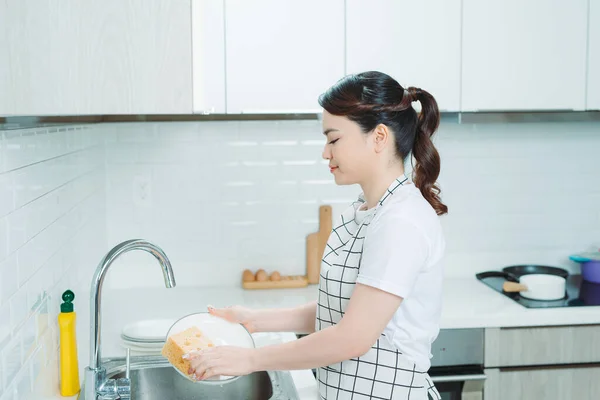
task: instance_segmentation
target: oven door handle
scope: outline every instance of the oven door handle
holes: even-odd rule
[[[486,374],[466,374],[462,375],[438,376],[432,376],[431,378],[434,383],[452,382],[467,381],[477,381],[486,379]]]

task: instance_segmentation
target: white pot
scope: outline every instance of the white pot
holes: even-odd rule
[[[564,298],[566,291],[566,279],[557,275],[543,274],[527,274],[519,277],[520,290],[514,290],[520,292],[520,295],[526,298],[536,300],[558,300]]]

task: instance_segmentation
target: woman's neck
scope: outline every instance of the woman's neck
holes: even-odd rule
[[[385,170],[385,172],[373,175],[371,179],[360,184],[366,201],[367,209],[375,207],[393,181],[400,176],[404,174],[404,169],[401,164],[397,167],[389,168]]]

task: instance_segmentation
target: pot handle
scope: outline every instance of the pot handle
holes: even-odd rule
[[[485,271],[487,272],[482,272],[475,275],[479,279],[483,279],[493,277],[500,277],[506,279],[507,281],[514,282],[519,282],[519,279],[514,275],[510,273],[502,271]]]
[[[506,292],[517,292],[526,291],[528,290],[527,286],[515,282],[507,281],[503,283],[503,291]]]

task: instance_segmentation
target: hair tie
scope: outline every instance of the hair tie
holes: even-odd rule
[[[408,95],[412,103],[418,101],[418,97],[421,90],[418,88],[414,87],[410,87],[407,89],[405,89],[405,95]]]

